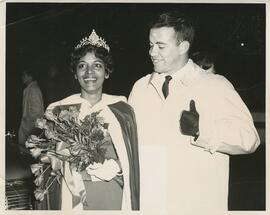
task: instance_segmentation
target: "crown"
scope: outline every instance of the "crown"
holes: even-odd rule
[[[98,36],[93,28],[92,32],[88,38],[86,37],[79,41],[81,42],[75,46],[75,50],[76,50],[86,45],[90,44],[97,47],[101,47],[105,48],[108,52],[110,51],[110,47],[106,44],[106,42],[103,38]]]

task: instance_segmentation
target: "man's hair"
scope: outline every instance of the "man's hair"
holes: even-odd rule
[[[35,70],[32,68],[24,68],[21,73],[21,76],[23,74],[27,74],[27,75],[32,77],[32,80],[36,80],[37,79],[37,75],[36,70]]]
[[[184,40],[189,42],[191,46],[193,41],[195,32],[194,28],[191,23],[186,16],[178,11],[169,11],[171,12],[166,12],[159,15],[150,23],[150,29],[153,28],[169,27],[173,27],[177,35],[177,39],[179,43]]]

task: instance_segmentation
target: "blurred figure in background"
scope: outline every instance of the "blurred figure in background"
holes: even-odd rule
[[[47,75],[48,75],[46,80],[48,81],[45,84],[44,95],[44,99],[45,107],[46,107],[50,104],[59,100],[64,97],[64,93],[65,91],[63,87],[64,86],[62,82],[61,84],[60,77],[60,73],[59,68],[55,65],[51,65],[49,68]]]
[[[202,51],[200,52],[196,52],[191,55],[191,59],[204,70],[207,72],[216,74],[214,61],[214,56],[208,52],[206,51]]]
[[[42,93],[40,88],[35,78],[35,74],[33,70],[31,69],[27,69],[23,71],[21,76],[23,83],[26,87],[23,92],[22,114],[21,122],[20,125],[18,133],[18,141],[20,145],[24,147],[25,142],[30,135],[36,132],[37,128],[35,128],[35,123],[36,119],[42,117],[44,112],[44,105]]]

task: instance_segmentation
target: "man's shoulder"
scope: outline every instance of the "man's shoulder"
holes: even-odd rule
[[[31,82],[28,86],[29,89],[35,90],[37,90],[35,89],[40,90],[39,83],[38,85],[37,81],[32,81],[34,82]]]
[[[146,86],[148,85],[150,80],[152,76],[152,74],[148,74],[144,76],[139,79],[134,83],[133,88],[136,87],[141,87]]]
[[[29,95],[34,97],[38,96],[38,97],[42,96],[42,92],[40,87],[39,86],[37,82],[32,82],[26,89],[26,91]]]
[[[208,73],[204,71],[202,71],[199,76],[200,82],[199,80],[200,85],[203,85],[208,87],[223,88],[234,88],[232,84],[227,78],[222,75],[218,74]]]
[[[140,100],[142,99],[142,95],[144,95],[149,85],[152,74],[147,74],[136,81],[133,86],[129,96],[128,99],[128,103],[132,105],[133,106]]]

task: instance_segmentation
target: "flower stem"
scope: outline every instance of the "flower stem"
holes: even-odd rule
[[[45,132],[42,128],[42,133],[38,136],[40,139]]]
[[[50,165],[48,165],[45,170],[41,173],[40,178],[43,174],[44,176],[44,174],[50,167]]]
[[[57,178],[57,177],[56,175],[50,184],[49,184],[45,190],[45,193],[47,193],[49,189]]]

